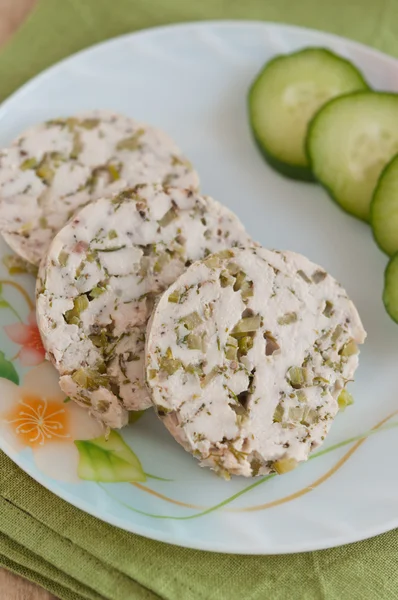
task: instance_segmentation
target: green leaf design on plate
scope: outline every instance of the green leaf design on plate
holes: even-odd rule
[[[275,472],[257,479],[254,483],[250,484],[241,490],[217,504],[210,507],[200,512],[188,515],[180,516],[149,513],[133,507],[129,505],[113,494],[107,489],[98,484],[101,489],[112,499],[131,511],[147,516],[158,519],[181,520],[189,520],[204,516],[223,508],[248,492],[274,478],[279,476]],[[352,443],[360,441],[386,430],[398,427],[398,422],[394,422],[371,430],[363,434],[356,436],[350,438],[310,455],[309,460],[316,458]],[[389,418],[393,416],[392,414]]]
[[[74,441],[79,453],[78,474],[80,478],[85,480],[109,483],[146,481],[146,476],[143,471],[140,461],[132,450],[125,442],[119,433],[115,431],[111,431],[107,440],[104,436],[89,440]]]
[[[0,350],[0,377],[7,379],[18,385],[19,383],[19,376],[14,366],[10,361],[5,358],[5,354]]]

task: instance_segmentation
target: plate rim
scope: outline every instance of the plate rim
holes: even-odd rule
[[[360,532],[355,531],[347,535],[341,535],[336,538],[325,537],[321,542],[294,542],[288,545],[280,544],[266,550],[256,547],[251,549],[246,541],[241,548],[234,550],[229,542],[228,547],[219,542],[197,542],[193,539],[180,540],[180,533],[156,530],[132,521],[128,521],[113,515],[105,507],[100,516],[89,502],[58,486],[58,482],[53,479],[54,485],[47,481],[48,478],[26,462],[22,455],[15,452],[5,439],[0,438],[0,449],[22,470],[50,492],[82,511],[110,525],[146,538],[165,543],[191,549],[228,554],[257,555],[284,555],[328,549],[369,539],[392,530],[398,527],[398,516],[381,527],[375,526]],[[125,40],[172,32],[207,29],[213,27],[224,29],[245,27],[250,29],[254,28],[265,31],[280,30],[287,35],[296,33],[323,37],[325,42],[344,43],[347,47],[386,61],[398,71],[398,59],[366,44],[332,33],[300,26],[270,21],[235,19],[217,19],[201,21],[189,21],[151,27],[130,32],[104,40],[76,52],[51,65],[27,81],[3,100],[0,105],[0,121],[14,100],[18,100],[38,86],[58,69],[88,53],[95,52],[100,49],[119,44]]]

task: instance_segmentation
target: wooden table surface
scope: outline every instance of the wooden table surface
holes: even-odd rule
[[[50,594],[41,588],[5,570],[0,568],[0,600],[56,600],[54,596]],[[0,0],[0,47],[6,42],[18,28],[35,4],[37,0]]]

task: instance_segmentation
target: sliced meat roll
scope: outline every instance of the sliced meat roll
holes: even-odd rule
[[[201,466],[207,466],[227,477],[234,475],[252,476],[287,471],[308,458],[311,451],[323,442],[341,404],[347,403],[349,396],[344,386],[352,379],[358,363],[357,344],[362,343],[366,335],[355,307],[339,284],[321,268],[300,255],[290,252],[274,252],[259,247],[241,250],[227,250],[192,265],[161,297],[148,327],[146,355],[147,382],[159,415],[177,441],[200,460]]]
[[[56,236],[40,269],[37,288],[37,315],[39,327],[48,356],[61,374],[60,385],[68,396],[89,408],[94,415],[111,427],[120,427],[126,424],[129,410],[140,410],[148,407],[150,402],[144,382],[144,350],[146,325],[156,298],[194,261],[222,248],[248,244],[252,242],[235,215],[216,201],[183,189],[165,188],[157,184],[138,186],[113,197],[100,199],[84,207]]]
[[[0,152],[0,230],[5,240],[15,252],[31,263],[38,265],[56,232],[63,227],[77,209],[92,200],[140,183],[159,183],[197,189],[199,182],[197,174],[172,140],[162,131],[135,121],[128,117],[101,110],[94,110],[68,118],[51,120],[32,127],[20,135],[10,147]]]

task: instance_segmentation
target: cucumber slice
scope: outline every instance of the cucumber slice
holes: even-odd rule
[[[295,179],[313,180],[305,150],[305,139],[308,122],[320,107],[331,98],[347,92],[369,88],[360,72],[350,62],[323,48],[307,48],[291,54],[279,56],[268,62],[252,84],[249,93],[249,114],[251,127],[255,138],[266,159],[273,167],[284,175]]]
[[[398,94],[364,91],[345,95],[331,100],[316,114],[309,127],[307,138],[307,150],[314,175],[341,207],[349,213],[362,220],[369,220],[372,195],[381,171],[394,155],[398,153]]]
[[[392,319],[398,324],[398,252],[390,260],[385,271],[384,282],[383,301],[387,312]]]
[[[391,256],[398,251],[398,156],[395,156],[382,172],[378,181],[371,204],[371,223],[375,240],[381,249],[387,254]]]

